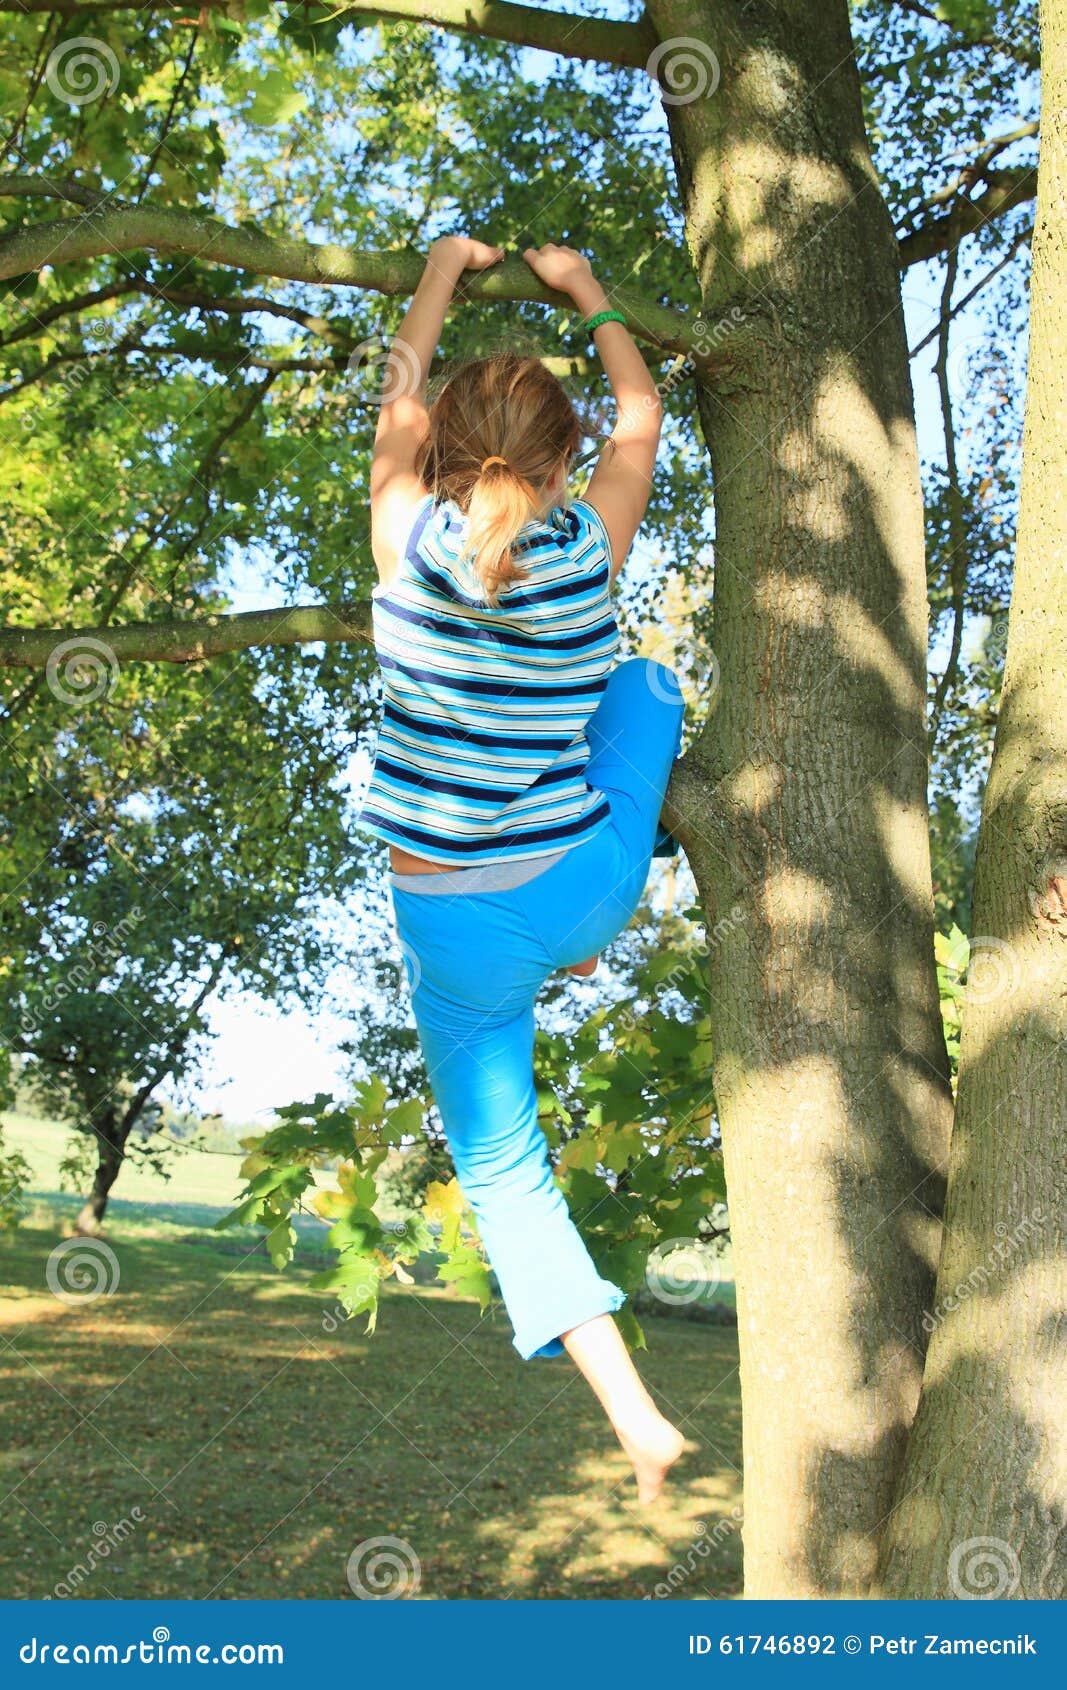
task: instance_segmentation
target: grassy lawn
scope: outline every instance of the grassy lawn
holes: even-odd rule
[[[338,1325],[300,1267],[279,1276],[244,1234],[230,1244],[165,1222],[154,1237],[148,1216],[114,1216],[108,1236],[121,1270],[117,1289],[92,1301],[65,1305],[47,1290],[45,1268],[61,1229],[39,1202],[28,1223],[0,1239],[0,1284],[15,1287],[0,1303],[0,1359],[5,1407],[3,1586],[8,1597],[47,1596],[125,1520],[132,1529],[75,1589],[88,1597],[347,1597],[346,1561],[358,1544],[375,1537],[402,1538],[419,1559],[422,1598],[641,1597],[680,1567],[679,1597],[734,1595],[739,1591],[740,1541],[729,1514],[739,1503],[740,1418],[734,1330],[660,1320],[648,1323],[651,1352],[642,1365],[651,1386],[702,1448],[682,1459],[669,1497],[643,1516],[635,1509],[625,1464],[586,1387],[565,1359],[524,1364],[516,1357],[502,1309],[481,1321],[476,1306],[435,1288],[391,1291],[383,1302],[377,1336],[364,1336],[362,1319]]]
[[[243,1156],[176,1148],[169,1151],[169,1178],[146,1166],[137,1166],[132,1160],[123,1167],[112,1204],[113,1212],[126,1220],[173,1221],[182,1226],[210,1226],[220,1213],[234,1204],[244,1184],[238,1175]],[[50,1205],[73,1217],[81,1206],[79,1198],[59,1190],[59,1164],[74,1134],[64,1123],[0,1111],[0,1120],[8,1146],[23,1153],[32,1171],[31,1196],[46,1196]],[[335,1183],[329,1174],[317,1175],[317,1182],[326,1187]]]
[[[522,1364],[501,1307],[480,1320],[476,1306],[437,1286],[387,1291],[375,1337],[335,1317],[332,1300],[308,1289],[323,1228],[304,1222],[297,1265],[279,1276],[245,1231],[216,1235],[206,1230],[239,1192],[238,1157],[189,1151],[172,1159],[172,1180],[128,1166],[109,1209],[107,1237],[121,1270],[117,1289],[94,1300],[65,1305],[48,1291],[45,1266],[81,1202],[57,1191],[57,1167],[69,1134],[61,1124],[7,1115],[5,1132],[34,1168],[26,1218],[16,1233],[1,1236],[0,1347],[7,1438],[2,1456],[6,1530],[0,1539],[0,1572],[9,1597],[75,1594],[92,1597],[348,1597],[345,1564],[356,1546],[372,1538],[402,1539],[419,1560],[422,1598],[641,1597],[675,1572],[673,1592],[684,1597],[735,1595],[740,1589],[740,1537],[730,1515],[739,1502],[740,1431],[735,1330],[670,1320],[645,1320],[651,1350],[641,1367],[654,1391],[702,1449],[684,1458],[669,1496],[647,1515],[636,1511],[625,1462],[586,1387],[566,1360]]]

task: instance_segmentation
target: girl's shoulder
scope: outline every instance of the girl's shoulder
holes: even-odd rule
[[[435,499],[432,493],[427,493],[413,509],[400,551],[400,561],[390,584],[390,591],[476,605],[477,581],[471,573],[465,554],[466,521],[452,501]]]
[[[611,557],[610,540],[603,520],[596,508],[583,497],[563,507],[559,513],[565,521],[571,546],[598,552],[610,567]]]
[[[566,573],[588,578],[603,578],[605,585],[609,584],[611,571],[611,551],[609,538],[603,521],[596,509],[583,498],[554,507],[542,521],[530,524],[527,545],[533,555],[547,556],[563,567]]]

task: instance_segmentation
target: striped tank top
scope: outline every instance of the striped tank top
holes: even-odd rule
[[[602,521],[590,505],[581,501],[524,525],[514,549],[527,578],[502,590],[498,606],[488,606],[463,548],[467,521],[454,502],[421,503],[395,576],[372,593],[373,630],[385,697],[371,780],[359,818],[362,828],[429,861],[467,865],[503,863],[566,849],[592,836],[610,817],[606,798],[585,780],[590,750],[585,731],[613,665],[619,637],[610,595],[610,546]]]

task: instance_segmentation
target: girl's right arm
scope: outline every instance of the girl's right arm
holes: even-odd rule
[[[371,543],[380,581],[387,585],[398,564],[401,541],[410,528],[417,505],[427,494],[416,471],[417,451],[427,433],[426,378],[458,280],[466,269],[482,270],[503,258],[503,249],[464,237],[443,237],[430,248],[424,273],[388,353],[370,473]]]
[[[612,580],[621,568],[647,508],[662,425],[663,410],[659,392],[626,326],[613,320],[594,330],[594,343],[608,377],[617,406],[616,426],[598,461],[584,496],[601,517],[611,542],[613,556]],[[589,260],[570,249],[549,244],[539,249],[528,249],[523,257],[537,275],[549,286],[569,294],[585,318],[611,307],[611,302],[593,275]]]

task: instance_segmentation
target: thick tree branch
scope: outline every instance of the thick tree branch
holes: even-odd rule
[[[85,215],[15,229],[0,238],[0,279],[28,274],[48,266],[139,251],[178,252],[198,260],[268,276],[318,285],[360,288],[392,297],[413,294],[423,268],[423,259],[415,252],[356,252],[339,245],[319,245],[290,237],[270,236],[251,228],[229,226],[193,212],[147,205],[102,204],[98,202]],[[664,350],[692,357],[704,367],[733,360],[751,336],[751,323],[717,325],[712,348],[698,319],[625,290],[611,290],[612,305],[623,312],[634,335]],[[574,313],[569,297],[544,287],[520,259],[465,278],[463,296],[485,300],[546,303]],[[36,193],[66,197],[72,185],[41,182],[39,186],[26,187],[35,178],[0,176],[0,195]]]
[[[902,269],[927,260],[954,247],[967,235],[975,232],[988,222],[1035,198],[1037,185],[1037,163],[1028,167],[987,172],[983,178],[987,185],[985,191],[976,197],[960,197],[953,202],[948,211],[902,237],[898,242]]]
[[[558,55],[624,66],[644,67],[658,40],[647,17],[631,23],[516,4],[511,0],[373,0],[305,0],[300,11],[311,20],[336,18],[403,20],[436,26],[455,33],[478,36],[523,46],[540,48]],[[91,23],[92,17],[122,11],[190,11],[187,0],[0,0],[0,12],[29,13],[55,13]],[[196,12],[226,9],[231,0],[197,0]]]
[[[67,664],[76,661],[78,647],[84,646],[87,659],[102,645],[117,663],[146,660],[185,664],[265,645],[278,646],[315,642],[334,643],[344,641],[371,642],[371,609],[369,601],[354,601],[335,605],[285,606],[259,611],[211,615],[194,619],[105,625],[89,628],[0,628],[0,669],[45,669],[52,657],[64,648],[56,660]]]

